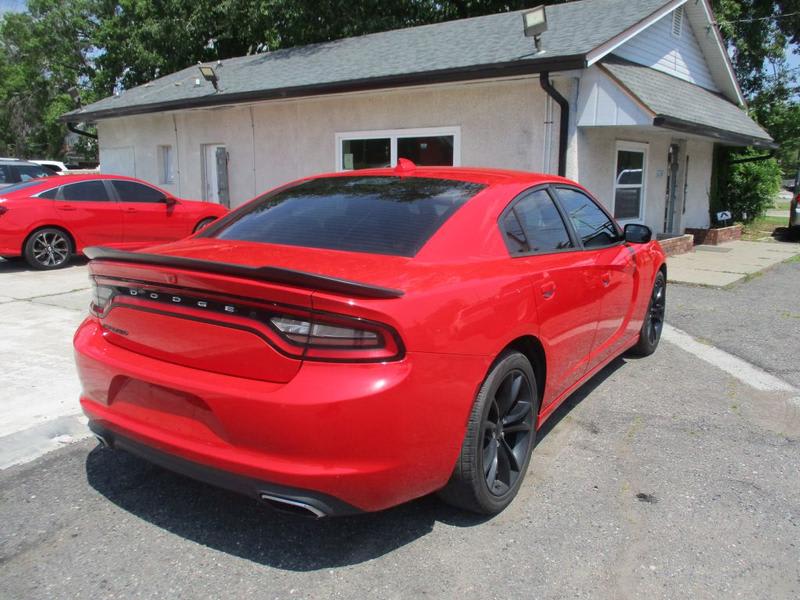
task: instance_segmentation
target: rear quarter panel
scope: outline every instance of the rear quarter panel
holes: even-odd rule
[[[9,256],[18,256],[22,254],[23,247],[25,240],[29,234],[40,227],[49,226],[58,226],[64,228],[57,218],[53,200],[33,198],[22,198],[20,199],[10,199],[3,205],[9,210],[0,219],[0,255]]]

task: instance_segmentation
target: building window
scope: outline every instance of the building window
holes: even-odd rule
[[[342,151],[343,161],[339,169],[347,170],[386,167],[391,164],[391,138],[377,138],[375,139],[355,139],[342,141]]]
[[[682,34],[684,15],[684,9],[682,5],[673,11],[672,16],[672,35],[675,37],[680,38]]]
[[[162,184],[169,184],[174,183],[174,168],[173,149],[171,145],[160,145],[158,149],[159,175],[159,182]]]
[[[460,166],[460,128],[456,127],[447,128],[436,128],[340,133],[336,134],[337,152],[337,170],[342,171],[369,168],[392,167],[396,165],[399,158],[406,158],[421,166]]]
[[[644,209],[646,170],[647,145],[625,142],[618,142],[617,145],[614,190],[614,217],[621,221],[642,221],[644,217]]]

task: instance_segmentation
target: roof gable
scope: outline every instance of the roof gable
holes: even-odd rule
[[[613,54],[642,65],[647,66],[698,85],[712,91],[720,91],[708,67],[706,59],[697,41],[692,23],[686,14],[685,9],[681,6],[671,11],[639,34],[615,50]]]
[[[672,28],[671,16],[676,8],[683,7],[685,23],[704,59],[704,67],[695,61],[694,73],[687,77],[688,73],[671,72],[676,76],[721,93],[735,104],[744,104],[744,99],[735,76],[725,45],[713,18],[713,13],[708,0],[672,0],[633,27],[627,29],[621,34],[590,52],[588,58],[588,65],[592,65],[612,53],[622,56],[629,60],[667,72],[667,69],[659,68],[656,63],[650,64],[636,50],[653,43],[653,38],[659,35],[659,27]],[[671,49],[662,44],[662,48],[653,51],[672,53],[673,58],[682,51],[687,57],[694,51],[687,45],[682,45],[676,38]],[[703,70],[707,70],[710,81],[702,82],[706,77]]]

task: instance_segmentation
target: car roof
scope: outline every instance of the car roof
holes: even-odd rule
[[[528,184],[533,185],[541,183],[565,183],[574,184],[571,180],[551,174],[482,167],[437,167],[417,166],[409,161],[405,161],[406,167],[355,170],[315,175],[305,179],[314,179],[324,177],[394,176],[401,176],[427,178],[461,181],[483,184],[489,186],[501,184]]]
[[[109,174],[71,174],[67,173],[63,175],[57,175],[50,177],[42,178],[35,181],[41,181],[42,184],[56,182],[60,185],[84,181],[95,180],[110,179],[127,180],[153,186],[153,184],[134,178],[126,176]]]

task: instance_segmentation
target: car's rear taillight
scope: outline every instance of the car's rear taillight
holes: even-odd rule
[[[396,333],[389,327],[375,322],[332,314],[312,313],[311,320],[299,319],[295,316],[277,314],[270,318],[270,323],[283,339],[300,349],[304,358],[319,360],[345,360],[395,360],[402,356],[402,347]]]
[[[90,313],[97,318],[104,318],[117,301],[169,305],[180,311],[187,310],[200,311],[218,323],[221,315],[236,328],[246,324],[240,320],[245,319],[264,325],[261,329],[274,347],[284,354],[295,358],[328,361],[376,362],[402,359],[404,351],[398,335],[390,326],[364,319],[336,314],[310,311],[302,308],[274,305],[262,307],[255,304],[221,300],[157,288],[99,284],[92,278],[93,288]]]

